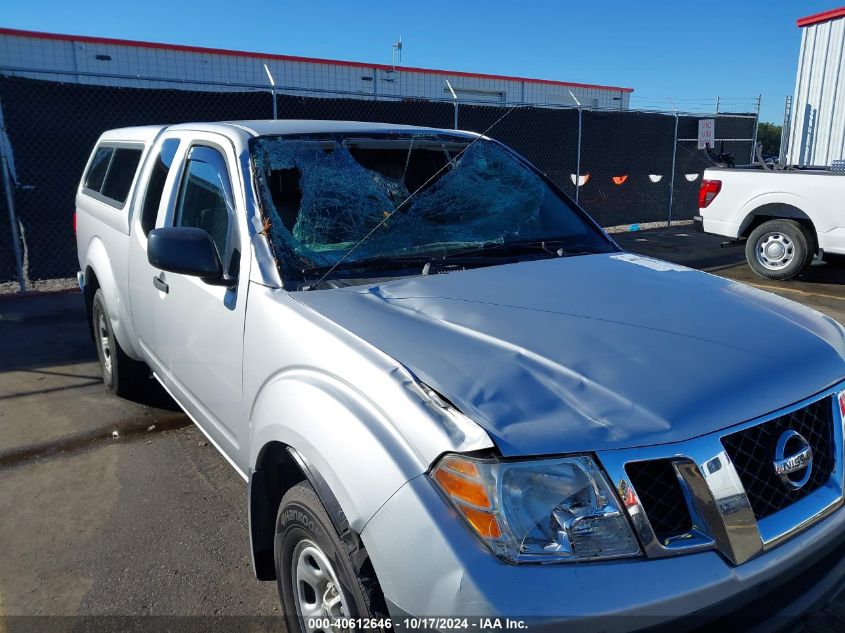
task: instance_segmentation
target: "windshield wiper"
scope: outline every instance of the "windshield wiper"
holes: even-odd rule
[[[317,277],[316,283],[302,285],[303,290],[315,290],[329,273],[340,271],[356,271],[365,272],[410,269],[419,274],[431,274],[460,266],[481,267],[492,265],[516,262],[527,256],[564,257],[601,252],[597,247],[566,244],[567,240],[559,238],[537,239],[516,240],[505,242],[488,242],[475,248],[439,255],[403,255],[379,256],[355,260],[345,260],[331,265],[307,267],[300,270],[304,279]]]
[[[489,257],[479,254],[462,257],[453,255],[437,256],[383,256],[368,258],[360,260],[348,260],[338,265],[334,265],[307,267],[301,270],[304,278],[317,277],[317,281],[312,284],[306,284],[302,286],[302,290],[313,290],[323,282],[326,271],[361,271],[359,272],[410,270],[415,274],[427,275],[450,269],[458,269],[463,266],[467,266],[475,268],[518,261],[521,257],[500,253],[493,257]]]
[[[543,239],[536,239],[516,240],[504,242],[489,242],[472,249],[457,252],[451,255],[445,255],[444,259],[455,257],[480,256],[489,256],[499,254],[507,256],[522,254],[546,253],[551,256],[561,257],[602,252],[594,247],[589,247],[567,244],[567,240],[562,238],[545,238]]]
[[[301,269],[303,276],[320,276],[332,270],[355,270],[368,271],[373,270],[403,267],[419,267],[430,261],[431,257],[409,256],[380,256],[358,260],[349,260],[330,265],[322,266],[314,266]]]

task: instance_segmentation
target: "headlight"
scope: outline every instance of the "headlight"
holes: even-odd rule
[[[640,555],[640,549],[620,504],[603,474],[590,456],[582,456],[515,462],[476,459],[458,455],[447,455],[440,460],[431,472],[431,478],[477,535],[499,556],[513,562],[581,561]]]

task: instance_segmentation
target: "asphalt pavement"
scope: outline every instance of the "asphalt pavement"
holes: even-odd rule
[[[108,395],[102,384],[79,293],[62,293],[24,297],[0,297],[0,545],[0,620],[0,633],[43,624],[42,630],[77,630],[111,622],[114,629],[131,630],[130,622],[155,621],[183,631],[200,622],[204,630],[220,628],[274,630],[282,628],[275,584],[255,581],[250,565],[245,483],[153,381],[137,403]],[[623,248],[692,266],[742,281],[809,305],[845,323],[845,271],[819,262],[796,282],[770,282],[755,277],[747,267],[740,248],[719,248],[720,240],[682,228],[614,235]],[[845,630],[845,598],[808,620],[805,631]]]
[[[219,629],[224,622],[233,630],[282,628],[275,584],[255,581],[250,564],[245,483],[152,379],[139,402],[117,399],[104,389],[84,315],[81,294],[62,294],[0,299],[0,563],[0,633],[22,630],[91,630],[95,624],[108,630],[130,630],[136,622],[154,623],[154,630]],[[70,619],[55,616],[104,616],[112,618]]]

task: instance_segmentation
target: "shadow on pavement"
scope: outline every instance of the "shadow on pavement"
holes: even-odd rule
[[[14,389],[0,396],[0,401],[103,385],[95,346],[90,335],[81,293],[61,293],[54,294],[3,297],[0,301],[0,347],[4,351],[0,356],[0,372],[15,372],[32,375],[31,379],[20,379],[14,384],[25,383],[25,387]],[[154,378],[150,378],[131,399],[138,404],[173,411],[181,410]],[[39,383],[47,378],[49,386],[40,387]]]
[[[796,281],[806,283],[845,286],[845,259],[837,259],[835,261],[827,262],[815,262],[803,273],[797,277]]]
[[[745,261],[743,248],[738,246],[720,247],[724,240],[720,237],[696,232],[691,227],[684,226],[672,228],[618,233],[611,236],[624,250],[665,260],[698,269],[708,269],[738,265]]]
[[[137,392],[126,398],[139,404],[175,412],[182,412],[179,406],[162,387],[154,377],[150,376],[148,382],[141,388]]]
[[[699,233],[686,226],[661,229],[612,234],[612,236],[622,248],[631,252],[666,260],[694,268],[711,272],[716,272],[734,267],[746,267],[748,282],[791,285],[796,284],[817,284],[839,286],[845,286],[845,257],[830,257],[830,262],[815,261],[806,271],[793,280],[787,281],[774,281],[760,277],[753,273],[747,265],[743,243],[734,243],[724,246],[725,241],[723,237]]]

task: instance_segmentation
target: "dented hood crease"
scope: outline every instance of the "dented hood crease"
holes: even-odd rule
[[[297,299],[397,360],[485,429],[505,455],[535,455],[627,448],[688,439],[774,411],[821,391],[845,377],[845,344],[841,328],[827,317],[785,299],[714,276],[636,256],[600,254],[529,262],[392,281],[381,285],[297,293]]]

